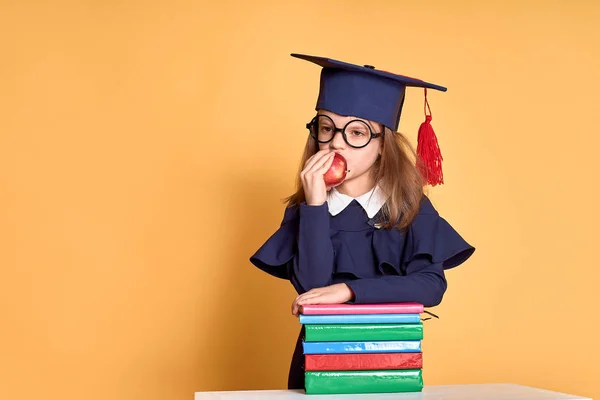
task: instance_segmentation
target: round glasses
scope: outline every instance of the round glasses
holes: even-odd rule
[[[309,131],[311,136],[320,143],[327,143],[332,140],[337,132],[341,132],[346,143],[353,148],[361,148],[367,146],[372,139],[382,136],[383,132],[373,133],[371,127],[364,121],[358,119],[349,121],[343,128],[337,128],[331,118],[326,115],[316,115],[306,126]]]

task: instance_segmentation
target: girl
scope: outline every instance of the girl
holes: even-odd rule
[[[302,159],[296,193],[289,197],[281,226],[250,259],[256,267],[276,277],[289,280],[299,294],[291,305],[292,313],[298,316],[299,306],[309,304],[415,302],[431,307],[440,304],[447,287],[444,271],[462,264],[475,250],[439,215],[423,191],[424,184],[442,183],[441,176],[433,179],[441,157],[426,166],[422,162],[430,156],[418,150],[417,165],[410,157],[415,155],[408,141],[397,130],[407,85],[446,91],[444,87],[378,70],[371,66],[360,66],[320,57],[292,54],[296,57],[322,66],[316,116],[307,124],[309,134]],[[304,374],[302,344],[305,329],[301,329],[290,367],[288,389],[304,389]],[[323,177],[332,164],[335,152],[347,159],[348,170],[345,180],[336,187],[327,187]],[[425,137],[429,116],[423,130],[419,132],[419,150],[436,148],[435,136]]]

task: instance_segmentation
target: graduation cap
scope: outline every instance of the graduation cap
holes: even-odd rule
[[[446,87],[426,82],[422,80],[379,70],[371,65],[357,65],[322,57],[292,53],[291,56],[311,62],[323,67],[320,76],[320,89],[315,109],[324,109],[345,116],[354,116],[377,122],[393,131],[397,131],[404,102],[406,87],[417,87],[424,88],[425,98],[425,120],[419,128],[418,137],[417,154],[423,165],[419,166],[427,184],[435,185],[444,183],[441,165],[442,159],[436,136],[431,125],[431,112],[427,99],[427,88],[446,92]]]

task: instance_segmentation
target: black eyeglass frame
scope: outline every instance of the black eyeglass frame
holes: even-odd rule
[[[371,128],[370,125],[363,120],[358,119],[354,119],[346,123],[343,128],[337,128],[334,122],[329,116],[322,114],[317,114],[311,121],[306,124],[306,127],[309,131],[310,136],[314,138],[317,142],[322,143],[328,143],[333,140],[337,132],[341,132],[344,140],[350,147],[355,148],[363,148],[369,145],[372,139],[383,136],[384,132],[380,132],[374,133]],[[345,130],[352,122],[360,122],[366,125],[369,130],[370,135],[369,139],[366,144],[360,146],[356,146],[349,143]],[[318,133],[314,133],[314,130],[310,127],[315,127],[317,123],[319,117],[324,117],[328,118],[331,122],[334,132],[329,140],[323,141],[318,139]]]

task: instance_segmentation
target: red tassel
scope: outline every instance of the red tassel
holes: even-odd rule
[[[430,108],[427,99],[427,89],[425,89],[425,115],[426,119],[421,125],[418,132],[418,139],[417,154],[421,162],[419,165],[420,170],[426,183],[433,186],[444,183],[443,179],[442,164],[443,159],[441,153],[435,133],[431,124],[432,117]]]

